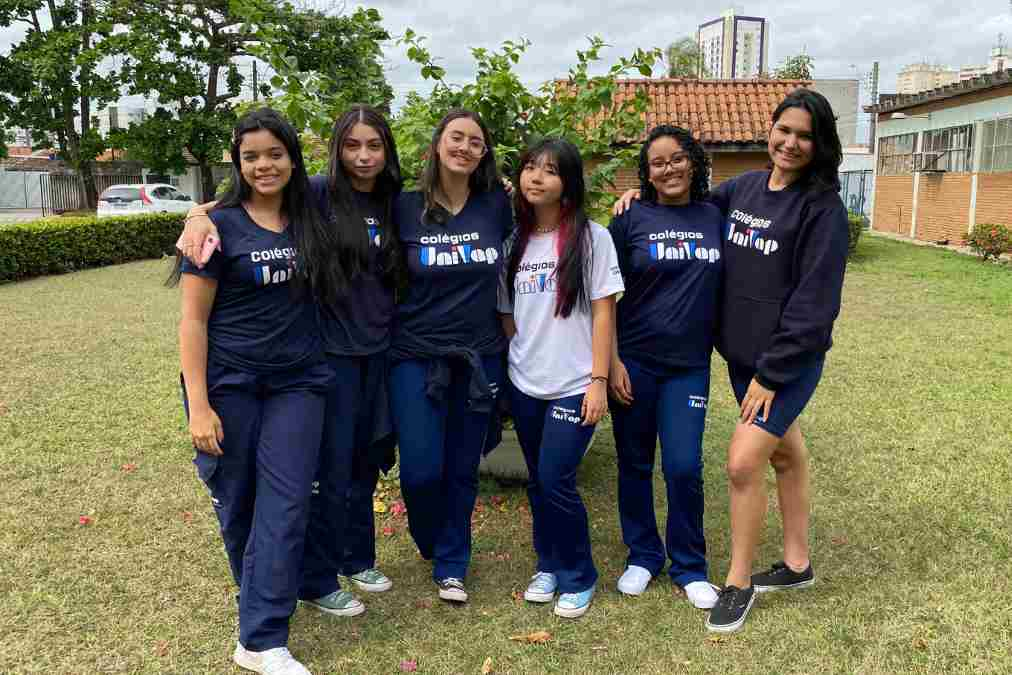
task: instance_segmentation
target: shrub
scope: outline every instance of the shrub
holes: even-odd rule
[[[1012,231],[1007,226],[996,224],[977,224],[965,239],[964,244],[968,246],[986,261],[990,258],[998,259],[1004,253],[1012,252]]]
[[[868,223],[867,218],[861,214],[849,211],[848,216],[849,235],[848,250],[848,254],[853,254],[856,250],[862,231],[867,227]]]
[[[156,257],[173,252],[175,241],[182,230],[184,213],[173,214],[150,214],[99,219],[93,216],[79,217],[54,217],[0,228],[0,283],[41,275],[59,273]]]

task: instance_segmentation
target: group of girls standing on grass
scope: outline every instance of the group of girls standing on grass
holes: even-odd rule
[[[587,219],[581,157],[571,142],[544,138],[521,156],[511,199],[500,182],[491,136],[478,115],[461,109],[446,114],[435,130],[417,192],[405,192],[390,127],[377,111],[357,105],[335,122],[327,177],[307,177],[296,130],[271,109],[246,114],[234,129],[231,189],[220,202],[188,214],[175,279],[182,278],[183,313],[180,328],[183,391],[199,476],[210,492],[239,594],[239,637],[233,660],[260,673],[308,673],[287,650],[288,624],[297,602],[330,614],[352,616],[365,611],[361,601],[338,584],[341,575],[363,591],[387,591],[393,582],[376,567],[372,498],[380,471],[391,467],[396,442],[410,534],[431,567],[439,598],[465,603],[479,459],[499,441],[498,399],[508,400],[530,476],[528,487],[537,565],[524,595],[531,602],[554,602],[556,615],[573,618],[588,611],[597,585],[588,518],[575,479],[595,426],[611,404],[619,473],[619,515],[630,558],[617,588],[638,596],[670,560],[669,575],[696,607],[708,609],[710,630],[736,630],[744,621],[757,591],[807,586],[813,581],[807,546],[808,482],[806,449],[796,419],[815,390],[839,305],[846,250],[846,218],[836,189],[840,147],[831,110],[820,94],[798,89],[776,109],[769,137],[771,169],[748,173],[709,192],[709,162],[699,143],[683,128],[661,126],[651,132],[640,153],[640,194],[626,194],[609,229]],[[703,521],[702,438],[709,395],[710,354],[715,344],[725,357],[742,414],[728,453],[732,535],[732,566],[722,589],[709,584]],[[776,469],[784,526],[784,560],[762,574],[749,576],[765,509],[763,470],[767,460]],[[668,520],[662,544],[654,514],[651,478],[658,435],[668,499]]]

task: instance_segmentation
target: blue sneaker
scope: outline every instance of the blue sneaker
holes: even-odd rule
[[[590,604],[595,592],[595,587],[591,586],[589,589],[575,593],[564,593],[560,595],[555,605],[554,611],[555,615],[566,618],[577,618],[585,614],[589,608]]]
[[[524,599],[529,602],[542,603],[552,602],[557,588],[557,578],[553,573],[538,571],[531,579],[530,583],[524,593]]]

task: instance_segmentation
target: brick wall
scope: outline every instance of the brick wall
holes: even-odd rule
[[[910,232],[913,197],[913,176],[876,176],[874,207],[874,229],[878,231],[902,234],[908,237]]]
[[[953,243],[961,242],[968,229],[969,209],[971,198],[971,175],[967,173],[927,173],[921,173],[918,192],[917,223],[915,237],[920,240],[934,242],[947,240]]]
[[[978,184],[975,222],[981,224],[1001,224],[1012,227],[1012,172],[1004,173],[983,173],[978,175]]]

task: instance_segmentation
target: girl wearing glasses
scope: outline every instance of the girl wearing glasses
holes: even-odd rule
[[[612,421],[618,459],[620,520],[625,544],[629,547],[627,566],[618,583],[620,592],[639,596],[670,558],[669,576],[696,607],[710,609],[718,597],[708,578],[703,519],[702,443],[710,383],[710,364],[722,268],[720,211],[707,201],[710,163],[699,143],[685,129],[666,125],[654,128],[641,148],[639,166],[642,199],[614,219],[609,227],[627,289],[617,306],[617,336],[611,366]],[[668,507],[667,525],[663,544],[655,519],[652,476],[658,435]]]
[[[529,472],[528,495],[531,509],[537,568],[523,597],[530,602],[549,602],[559,593],[553,612],[560,617],[576,618],[587,612],[594,594],[598,574],[592,561],[588,516],[576,487],[576,474],[596,425],[607,409],[607,382],[613,332],[615,295],[624,289],[614,247],[605,228],[589,221],[583,209],[585,196],[583,166],[578,150],[566,140],[547,139],[532,147],[520,158],[519,189],[515,196],[518,228],[509,245],[510,251],[500,291],[500,307],[505,331],[511,338],[509,353],[509,395],[517,432]]]
[[[506,345],[495,309],[503,240],[512,227],[511,205],[498,180],[491,138],[477,113],[454,109],[442,119],[433,134],[418,192],[403,193],[393,213],[402,245],[407,278],[398,302],[390,354],[392,366],[389,379],[394,423],[398,433],[401,486],[408,512],[409,529],[423,557],[431,561],[440,599],[464,603],[468,597],[464,583],[471,556],[471,516],[477,494],[477,471],[482,450],[495,442],[490,432],[495,397],[503,381],[501,357]]]

